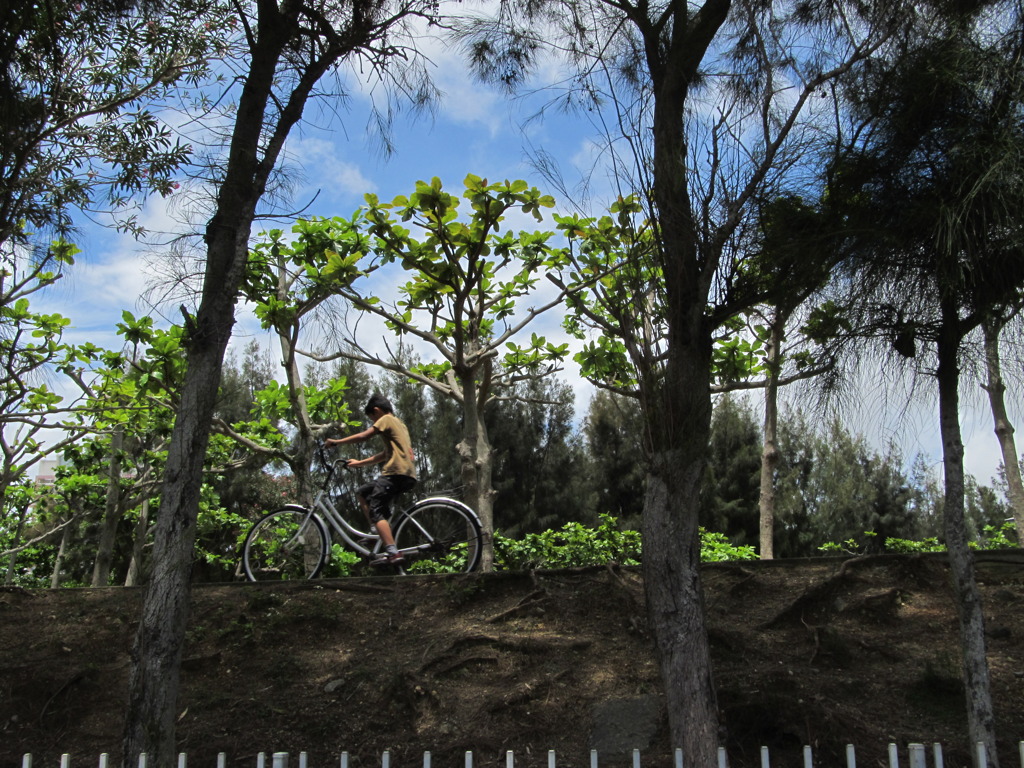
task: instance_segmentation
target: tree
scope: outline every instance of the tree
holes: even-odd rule
[[[605,390],[598,390],[591,401],[583,427],[592,466],[592,483],[597,492],[595,508],[598,513],[614,516],[625,528],[640,529],[644,492],[643,439],[639,409],[634,399],[613,394]]]
[[[594,499],[589,480],[591,474],[573,426],[574,416],[574,394],[568,385],[550,377],[518,383],[502,400],[495,403],[487,415],[488,430],[495,444],[495,527],[508,537],[558,528],[569,522],[598,522],[593,510]]]
[[[718,393],[761,388],[765,393],[764,447],[762,451],[759,507],[761,557],[772,558],[774,469],[779,457],[775,443],[778,389],[828,372],[832,366],[829,351],[810,335],[807,326],[787,340],[787,326],[797,315],[798,308],[825,279],[831,259],[827,256],[813,260],[803,258],[806,253],[832,254],[826,220],[797,197],[783,196],[758,207],[758,227],[744,227],[748,259],[739,265],[736,280],[741,293],[751,296],[775,296],[775,306],[749,308],[722,322],[713,335],[710,392]],[[663,278],[653,260],[655,245],[650,222],[636,219],[642,208],[634,197],[620,199],[610,207],[611,216],[597,218],[556,217],[572,244],[573,265],[581,272],[603,275],[584,295],[573,295],[565,325],[577,338],[586,339],[588,330],[595,335],[575,357],[587,378],[599,388],[640,399],[642,392],[639,381],[657,377],[668,343]],[[798,269],[804,277],[798,285],[791,278]],[[809,313],[811,321],[823,311],[817,308]]]
[[[236,354],[231,354],[225,362],[215,417],[227,424],[234,424],[250,418],[256,399],[256,393],[266,388],[274,378],[274,365],[269,353],[263,349],[257,339],[252,339],[244,346],[240,360]]]
[[[395,261],[410,273],[411,280],[399,288],[402,298],[390,307],[377,297],[362,293],[358,285],[336,292],[364,313],[382,318],[391,332],[421,342],[438,354],[440,360],[411,368],[394,355],[367,351],[351,329],[342,329],[333,335],[345,338],[347,348],[315,359],[347,357],[408,377],[456,401],[462,413],[462,433],[457,448],[461,461],[462,484],[467,500],[481,518],[485,539],[481,566],[488,570],[492,564],[493,504],[493,450],[484,415],[490,403],[518,381],[552,374],[568,351],[568,345],[556,345],[533,333],[528,343],[520,340],[525,330],[539,315],[562,304],[566,290],[534,307],[523,307],[523,299],[533,295],[539,271],[557,271],[563,263],[562,250],[549,245],[552,232],[500,232],[507,213],[516,208],[541,220],[541,209],[553,206],[553,199],[522,181],[494,183],[469,174],[462,197],[469,202],[472,212],[468,222],[458,219],[459,198],[443,190],[440,179],[417,183],[415,192],[386,204],[367,194],[367,208],[352,221],[353,230],[366,233],[366,247],[375,250],[384,266]],[[418,240],[405,225],[410,221],[423,235]],[[361,233],[346,249],[364,247]]]
[[[115,397],[109,390],[99,399],[83,372],[86,366],[99,366],[98,379],[103,379],[105,369],[119,364],[120,356],[89,343],[75,346],[64,342],[62,334],[71,321],[62,315],[33,312],[29,297],[51,285],[60,277],[54,265],[71,264],[78,248],[57,240],[37,259],[22,260],[16,248],[9,252],[0,245],[0,357],[4,364],[0,379],[0,507],[5,518],[12,511],[15,518],[8,573],[12,574],[20,539],[31,505],[21,504],[10,510],[6,501],[6,493],[20,486],[30,469],[47,456],[59,455],[87,434],[96,431],[95,415],[104,409],[106,396]],[[75,395],[61,395],[51,388],[47,373],[57,371]],[[60,436],[44,443],[43,437],[52,430]],[[60,522],[68,536],[71,519]]]
[[[242,424],[238,429],[222,421],[216,423],[217,429],[265,460],[277,460],[287,465],[295,481],[298,498],[305,504],[312,504],[313,490],[310,469],[314,459],[316,439],[324,432],[347,424],[351,411],[345,401],[346,380],[342,378],[323,380],[315,388],[303,384],[299,346],[307,321],[337,291],[361,274],[357,266],[362,256],[362,238],[342,222],[340,227],[330,220],[298,221],[292,228],[293,242],[287,242],[283,230],[270,230],[253,246],[242,290],[264,328],[272,330],[279,348],[285,380],[282,386],[272,380],[254,396],[254,413],[260,418],[257,426]],[[282,422],[288,425],[287,435],[277,426]]]
[[[712,337],[723,322],[766,298],[737,290],[743,251],[734,247],[739,229],[754,200],[771,196],[791,170],[808,176],[797,164],[823,125],[810,100],[881,44],[902,9],[885,4],[769,4],[722,1],[640,3],[593,0],[553,0],[528,4],[502,2],[499,18],[487,18],[466,31],[467,46],[477,68],[494,82],[512,86],[520,83],[549,41],[568,55],[578,90],[572,95],[598,111],[606,100],[616,112],[608,117],[631,143],[632,158],[621,163],[635,168],[635,177],[625,182],[642,194],[655,235],[654,265],[661,273],[667,344],[638,382],[646,426],[648,473],[644,514],[644,578],[650,622],[662,667],[671,737],[692,764],[713,764],[720,731],[701,595],[698,532],[699,492],[710,430]],[[645,304],[646,293],[633,295],[630,305],[636,314]],[[794,272],[791,287],[803,276]]]
[[[223,15],[210,14],[216,6],[206,0],[178,0],[140,5],[132,0],[34,3],[17,0],[0,8],[0,113],[5,127],[0,152],[0,305],[4,310],[0,323],[6,365],[0,381],[10,405],[12,396],[22,397],[21,414],[2,417],[5,447],[4,489],[44,455],[55,453],[85,433],[64,418],[73,408],[32,376],[54,365],[70,375],[82,363],[95,358],[95,348],[75,352],[60,343],[60,328],[68,322],[56,315],[45,316],[29,311],[28,296],[58,281],[78,250],[70,244],[74,213],[117,212],[121,228],[142,233],[130,211],[132,203],[152,193],[172,194],[174,172],[189,157],[190,147],[175,140],[169,127],[149,110],[182,82],[193,84],[203,77],[219,43]],[[66,430],[64,438],[50,442],[46,451],[36,451],[38,436],[51,427]],[[28,341],[31,327],[41,341]],[[105,566],[98,564],[97,578],[102,579]]]
[[[1014,437],[1014,429],[1008,415],[1005,400],[1006,385],[1003,378],[999,342],[1000,333],[1019,312],[1019,304],[1011,313],[997,308],[982,321],[982,328],[985,358],[986,380],[982,385],[988,396],[994,423],[994,428],[1001,451],[1010,507],[1014,518],[1018,541],[1024,547],[1024,483]]]
[[[1019,257],[1022,231],[1019,212],[1024,201],[1024,137],[1018,117],[1024,98],[1022,9],[1016,3],[972,3],[936,14],[924,14],[899,54],[873,68],[850,94],[866,119],[859,152],[837,164],[838,189],[856,235],[850,271],[864,291],[859,300],[858,331],[884,340],[895,352],[935,377],[945,480],[943,512],[945,538],[960,623],[970,742],[983,743],[996,763],[995,721],[985,649],[984,619],[976,585],[965,512],[966,486],[959,418],[961,366],[969,338],[996,309],[1014,305],[1024,284],[1024,272]]]
[[[189,579],[205,457],[224,355],[234,320],[234,308],[248,262],[250,229],[290,132],[301,120],[304,108],[321,79],[345,59],[360,59],[386,82],[417,74],[415,51],[403,46],[405,25],[413,18],[433,19],[434,4],[424,1],[358,0],[352,3],[257,0],[233,5],[240,46],[237,102],[225,159],[217,166],[216,197],[205,231],[202,287],[197,310],[186,318],[187,369],[171,440],[154,539],[153,573],[141,614],[131,669],[123,751],[124,765],[134,765],[142,751],[156,768],[170,768],[175,760],[174,723],[189,597]],[[401,68],[392,72],[390,65],[396,56],[403,56]],[[408,80],[411,92],[424,94]]]
[[[778,397],[781,386],[828,374],[833,368],[833,356],[822,338],[816,338],[813,329],[822,327],[822,315],[828,315],[826,307],[801,308],[826,281],[829,270],[834,266],[834,258],[804,258],[807,252],[838,254],[835,222],[829,220],[829,207],[820,205],[811,206],[798,196],[781,195],[760,205],[757,212],[757,226],[750,234],[754,257],[746,266],[752,278],[770,285],[777,281],[789,281],[795,263],[816,274],[803,280],[791,291],[779,290],[779,285],[767,291],[776,297],[770,306],[756,309],[752,314],[762,322],[754,327],[755,337],[763,340],[763,376],[764,398],[763,438],[759,485],[759,551],[761,559],[772,559],[774,555],[775,503],[775,475],[781,457],[778,446]],[[788,326],[802,314],[806,322],[795,335]]]
[[[884,455],[870,448],[864,435],[852,435],[836,418],[815,440],[815,467],[805,486],[806,497],[810,506],[807,525],[817,536],[816,543],[856,541],[859,548],[869,552],[880,552],[888,536],[915,538],[917,534],[906,479],[899,473],[903,458],[892,446]]]
[[[817,554],[817,548],[824,542],[818,538],[811,524],[811,507],[813,503],[807,488],[818,465],[817,442],[814,438],[814,427],[808,413],[802,409],[789,409],[780,420],[778,438],[779,462],[773,482],[775,501],[773,533],[774,557],[797,557]]]
[[[75,211],[96,212],[105,208],[123,213],[140,193],[172,194],[176,169],[188,159],[192,148],[176,140],[170,127],[150,111],[181,83],[194,85],[206,75],[228,23],[222,8],[209,0],[168,0],[158,3],[138,3],[133,0],[35,3],[17,0],[6,4],[0,12],[0,106],[6,133],[0,152],[0,247],[6,249],[27,244],[41,232],[68,237]],[[118,226],[140,232],[133,216],[122,218]]]
[[[703,481],[700,523],[707,530],[725,534],[731,543],[737,545],[751,545],[759,539],[757,506],[761,463],[761,435],[749,406],[734,398],[726,395],[717,399],[713,413],[708,452],[708,464]]]

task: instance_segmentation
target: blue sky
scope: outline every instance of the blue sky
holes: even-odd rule
[[[315,198],[305,215],[348,216],[362,203],[364,194],[370,191],[384,200],[412,191],[417,180],[438,176],[449,190],[460,191],[463,179],[469,172],[492,180],[523,178],[547,192],[554,192],[528,162],[526,142],[556,157],[569,184],[594,169],[593,128],[582,118],[553,111],[524,130],[521,126],[548,96],[515,101],[470,80],[454,50],[437,45],[431,52],[437,82],[444,94],[435,114],[400,118],[392,135],[396,152],[385,158],[366,132],[369,92],[355,89],[349,108],[340,113],[341,122],[326,122],[325,112],[307,108],[307,122],[289,139],[287,151],[303,173],[291,201],[297,207]],[[83,230],[82,253],[69,276],[37,303],[41,310],[62,312],[73,320],[67,339],[74,342],[88,340],[106,347],[119,345],[113,330],[125,308],[137,314],[149,311],[139,300],[152,277],[138,243],[111,231],[93,227]],[[909,458],[918,451],[926,452],[936,465],[941,460],[933,399],[926,397],[904,413],[904,402],[884,402],[875,386],[864,387],[863,397],[850,398],[850,426],[880,444],[893,436]],[[963,421],[968,471],[988,483],[1000,461],[986,405],[977,390],[965,392]],[[143,209],[142,222],[153,231],[167,229],[169,201],[154,199]],[[577,391],[577,417],[585,413],[590,391],[570,361],[563,376]],[[237,348],[259,329],[243,307],[239,313]],[[551,312],[535,330],[552,338],[559,333],[560,312]],[[516,228],[550,228],[550,218],[538,226],[530,216],[510,222]],[[1019,418],[1022,410],[1015,406],[1014,418]]]

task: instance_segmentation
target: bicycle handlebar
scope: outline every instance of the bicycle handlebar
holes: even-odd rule
[[[328,474],[328,480],[333,473],[337,464],[340,464],[343,469],[349,469],[349,463],[353,460],[349,459],[331,459],[323,442],[318,442],[317,447],[317,454],[323,466],[327,468]]]

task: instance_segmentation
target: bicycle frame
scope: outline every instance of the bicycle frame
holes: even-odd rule
[[[335,506],[328,493],[337,465],[341,460],[327,461],[322,449],[320,453],[321,462],[327,467],[327,475],[310,508],[305,508],[310,515],[316,514],[334,530],[351,550],[366,557],[371,557],[381,552],[382,544],[379,535],[370,531],[362,531],[347,520]],[[460,508],[479,524],[479,518],[472,509],[460,501],[440,496],[433,496],[416,501],[408,507],[393,514],[391,519],[397,522],[419,505],[434,502],[442,502]],[[411,518],[412,524],[429,539],[433,540],[431,534],[425,530],[417,519]],[[411,554],[427,546],[399,549],[405,554]]]
[[[348,521],[334,505],[327,493],[327,482],[324,487],[319,491],[314,499],[310,514],[318,514],[338,534],[348,547],[360,554],[367,556],[373,555],[379,552],[381,547],[380,536],[370,531],[363,531],[357,528]],[[373,543],[371,548],[362,542]]]

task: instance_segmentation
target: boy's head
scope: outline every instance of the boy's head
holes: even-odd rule
[[[379,393],[374,393],[369,399],[364,409],[364,415],[371,416],[374,410],[378,409],[384,413],[394,413],[393,408],[389,400]]]

